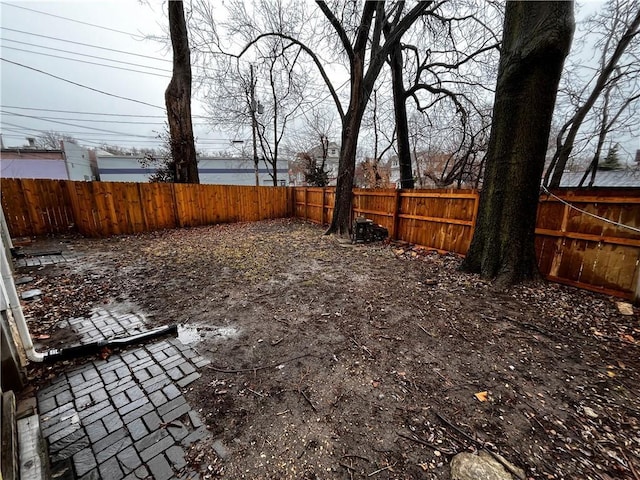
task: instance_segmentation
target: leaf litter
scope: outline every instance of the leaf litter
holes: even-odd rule
[[[129,301],[142,307],[153,326],[170,323],[237,327],[242,334],[225,340],[206,337],[194,347],[217,368],[202,368],[202,377],[184,393],[201,414],[214,438],[227,446],[229,456],[222,462],[207,445],[199,445],[189,457],[205,478],[450,478],[448,464],[454,453],[484,449],[504,458],[534,479],[634,479],[640,469],[640,329],[638,308],[621,310],[617,299],[552,283],[534,282],[499,292],[479,276],[460,273],[460,257],[402,243],[361,245],[345,248],[313,224],[286,219],[165,231],[103,239],[66,238],[65,245],[80,255],[77,262],[27,270],[34,280],[18,289],[40,288],[41,300],[23,304],[32,330],[45,346],[59,346],[73,339],[70,331],[58,327],[60,320],[86,314],[94,307],[109,302]],[[32,374],[36,382],[47,376],[34,367]]]

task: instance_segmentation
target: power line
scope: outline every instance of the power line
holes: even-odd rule
[[[37,52],[30,50],[23,49],[15,47],[8,46],[4,46],[3,49],[9,49],[48,57],[55,58],[93,65],[137,73],[151,75],[163,78],[170,78],[170,75],[165,75],[157,73],[151,72],[142,71],[113,65],[108,65],[96,62],[95,62],[67,57],[41,52]]]
[[[99,112],[89,112],[66,110],[48,109],[31,107],[27,107],[4,105],[0,105],[0,108],[6,108],[22,110],[44,111],[46,112],[65,113],[87,115],[107,116],[126,117],[149,118],[166,118],[166,115],[146,115],[124,114],[105,113]],[[192,118],[207,118],[205,117],[201,117],[195,116]]]
[[[140,57],[165,62],[172,63],[172,60],[150,56],[148,55],[134,53],[90,44],[64,39],[57,37],[49,36],[25,31],[2,26],[0,26],[0,30],[4,30],[47,39],[93,48],[109,51],[117,53]]]
[[[140,65],[139,63],[129,62],[99,56],[76,52],[74,51],[41,45],[38,44],[0,37],[0,41],[5,42],[17,43],[23,45],[49,50],[81,56],[95,59],[104,60],[112,62],[155,70],[167,73],[171,73],[171,70],[162,68],[145,65]],[[4,46],[4,48],[16,48],[14,47],[10,47]]]
[[[12,64],[31,70],[38,72],[51,77],[77,86],[83,88],[112,97],[121,99],[129,101],[164,110],[164,107],[157,106],[143,101],[137,100],[107,92],[91,87],[78,83],[32,67],[0,57],[0,60]]]
[[[53,120],[46,120],[41,117],[23,114],[14,114],[13,115],[21,117],[34,119],[48,122],[70,126],[107,133],[113,133],[121,135],[134,137],[145,138],[153,138],[153,137],[146,135],[129,134],[125,132],[120,132],[92,127],[89,127],[72,123],[65,122]],[[0,110],[0,114],[7,114],[7,112]]]
[[[0,2],[4,5],[40,14],[60,19],[101,29],[134,37],[141,39],[147,39],[144,35],[128,32],[86,22],[57,15],[26,7],[4,2]]]
[[[44,120],[69,120],[86,122],[93,123],[127,124],[146,125],[150,126],[159,125],[164,125],[164,122],[156,122],[134,121],[128,121],[105,119],[79,119],[63,117],[53,117],[48,116],[44,117],[38,117],[39,119]],[[193,125],[208,125],[208,122],[193,122]],[[23,116],[17,113],[5,111],[5,115],[12,115]]]

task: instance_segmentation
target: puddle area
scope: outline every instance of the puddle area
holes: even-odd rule
[[[183,324],[178,326],[178,334],[177,338],[185,345],[197,343],[205,340],[218,339],[223,340],[234,339],[239,336],[240,330],[231,326],[214,326],[192,325]]]

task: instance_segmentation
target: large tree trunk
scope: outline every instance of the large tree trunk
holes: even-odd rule
[[[191,83],[192,79],[187,30],[184,14],[182,1],[173,0],[168,2],[168,6],[170,33],[173,50],[173,73],[172,78],[165,92],[165,98],[171,142],[171,152],[175,167],[175,183],[199,183],[196,155],[191,116]]]
[[[391,49],[390,60],[395,120],[396,121],[397,143],[397,150],[399,163],[400,177],[400,187],[404,189],[414,189],[414,182],[412,168],[411,153],[406,106],[406,94],[403,81],[403,63],[402,48],[399,42]]]
[[[343,121],[339,165],[336,186],[334,210],[331,223],[325,234],[336,234],[344,236],[351,234],[351,218],[352,192],[355,170],[355,165],[358,137],[366,105],[370,96],[372,86],[363,78],[364,62],[364,52],[358,52],[352,66],[351,93],[351,100]]]
[[[476,226],[471,245],[463,264],[463,270],[479,273],[486,278],[495,278],[499,284],[506,285],[533,278],[537,272],[535,258],[534,237],[540,182],[544,166],[545,155],[557,90],[565,57],[569,51],[574,27],[573,1],[520,2],[507,1],[503,40],[493,112],[493,122],[488,149],[484,182]]]

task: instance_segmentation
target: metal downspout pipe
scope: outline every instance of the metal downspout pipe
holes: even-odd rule
[[[3,286],[7,296],[8,303],[18,330],[20,337],[28,359],[34,362],[43,362],[45,355],[36,351],[35,350],[21,306],[10,266],[10,261],[6,253],[5,242],[4,235],[1,235],[2,239],[2,244],[0,262],[1,273]]]

